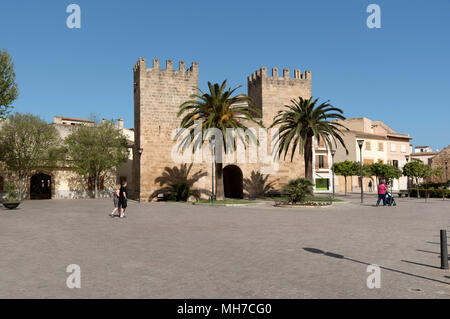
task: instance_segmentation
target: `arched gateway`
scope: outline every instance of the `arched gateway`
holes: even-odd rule
[[[37,173],[32,176],[30,180],[30,199],[51,199],[52,197],[52,180],[51,176],[44,173]]]
[[[227,165],[223,170],[224,187],[224,191],[225,197],[230,198],[243,199],[243,174],[241,170],[238,166],[234,165]]]

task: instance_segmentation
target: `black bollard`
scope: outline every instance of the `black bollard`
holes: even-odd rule
[[[440,230],[440,242],[441,262],[441,269],[449,269],[448,262],[447,240],[446,230]]]

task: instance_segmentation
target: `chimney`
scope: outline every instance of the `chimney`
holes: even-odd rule
[[[118,118],[118,127],[121,129],[123,129],[124,125],[124,119],[120,118],[119,120]]]

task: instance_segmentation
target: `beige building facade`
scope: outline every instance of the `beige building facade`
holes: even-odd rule
[[[87,198],[92,195],[92,184],[82,176],[75,172],[69,167],[62,166],[58,167],[39,168],[33,171],[28,178],[26,191],[28,199],[64,199]],[[129,157],[127,161],[117,169],[105,173],[101,180],[100,193],[100,197],[110,197],[116,184],[121,181],[128,181],[130,189],[134,188],[132,177],[132,169],[133,155],[131,151],[133,145],[134,135],[134,130],[124,128],[122,119],[118,119],[117,125],[127,139],[129,146]],[[61,116],[55,116],[52,124],[56,129],[62,139],[66,138],[78,125],[85,125],[92,126],[96,124],[91,120],[74,118]],[[0,193],[6,191],[6,182],[14,180],[13,174],[8,172],[4,169],[0,169]]]
[[[412,138],[407,134],[400,134],[396,132],[381,121],[373,121],[364,117],[359,118],[352,118],[337,122],[346,126],[350,130],[344,134],[344,140],[349,152],[347,156],[343,147],[338,145],[335,158],[335,162],[341,162],[347,160],[359,162],[361,154],[357,140],[363,140],[364,142],[362,149],[362,160],[363,164],[381,163],[393,165],[401,170],[407,162],[407,158],[411,153],[411,146],[410,142]],[[359,192],[361,189],[361,182],[359,176],[347,177],[347,192]],[[398,180],[393,181],[392,189],[395,191],[407,189],[407,178],[403,176]],[[369,183],[371,180],[374,192],[378,182],[375,177],[367,177],[363,179],[364,183],[364,190],[370,192]],[[336,180],[336,189],[341,192],[345,191],[344,177],[340,176]]]

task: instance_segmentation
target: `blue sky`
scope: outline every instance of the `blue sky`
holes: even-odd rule
[[[414,145],[429,145],[436,149],[449,145],[450,91],[450,0],[420,1],[306,0],[284,1],[234,1],[112,0],[108,1],[94,0],[48,1],[1,0],[0,5],[0,48],[6,48],[13,57],[21,96],[15,103],[17,111],[34,113],[51,122],[55,115],[87,118],[93,113],[106,118],[124,118],[126,127],[133,127],[133,91],[132,68],[139,57],[145,57],[149,62],[156,57],[161,60],[172,59],[176,67],[179,60],[185,60],[188,67],[193,60],[199,62],[200,86],[205,87],[206,82],[228,80],[231,85],[243,85],[242,92],[246,92],[246,77],[262,66],[293,69],[313,70],[313,95],[343,108],[347,117],[366,117],[384,122],[400,133],[411,133]],[[66,7],[72,3],[78,4],[82,11],[82,29],[68,29]],[[366,27],[367,5],[375,3],[381,7],[381,29],[370,29]]]

